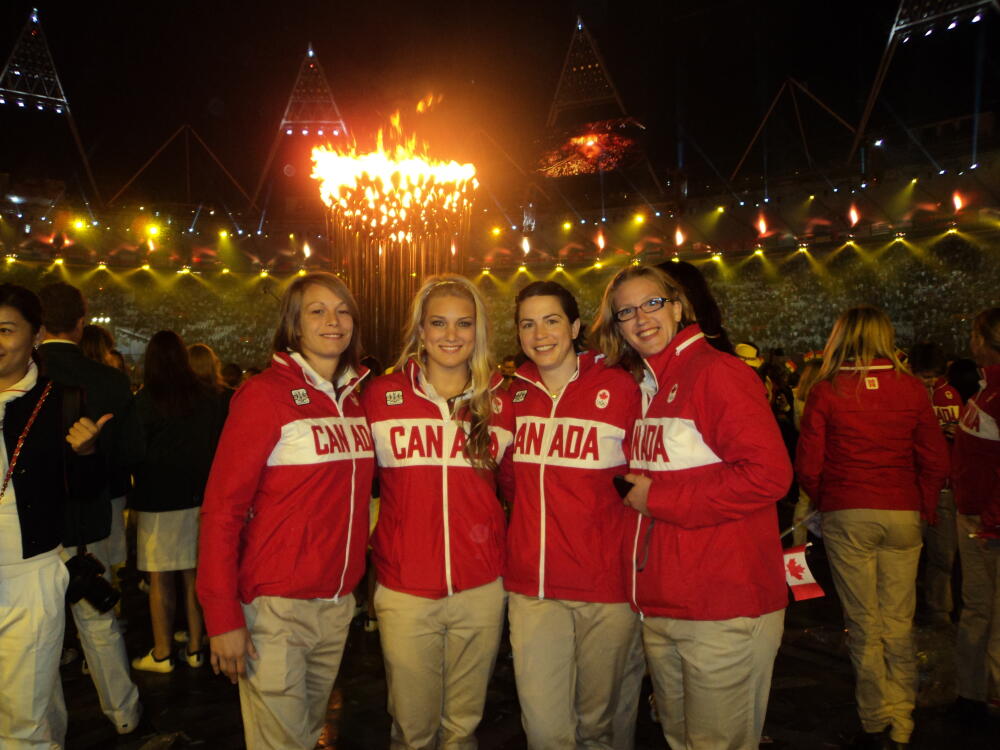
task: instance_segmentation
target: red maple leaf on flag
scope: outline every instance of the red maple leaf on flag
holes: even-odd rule
[[[795,558],[790,558],[787,563],[788,573],[797,580],[803,580],[803,573],[805,569],[799,564]]]

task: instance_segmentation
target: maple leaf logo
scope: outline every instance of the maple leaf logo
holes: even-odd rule
[[[788,559],[787,567],[789,574],[794,578],[798,580],[803,580],[803,573],[805,569],[801,566],[795,558]]]

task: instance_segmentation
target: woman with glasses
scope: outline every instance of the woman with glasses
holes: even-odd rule
[[[364,404],[374,442],[381,491],[379,519],[372,540],[372,557],[378,577],[374,601],[386,670],[389,712],[392,716],[391,747],[397,750],[476,747],[475,731],[480,721],[502,631],[505,595],[501,578],[504,554],[505,518],[496,494],[495,473],[512,439],[513,417],[509,393],[499,389],[500,377],[494,374],[489,352],[490,330],[485,304],[477,288],[465,277],[446,275],[428,278],[413,301],[403,347],[395,372],[377,379],[365,393]]]
[[[763,725],[774,659],[781,639],[787,595],[775,505],[791,484],[791,467],[760,379],[738,359],[714,349],[705,339],[682,287],[657,268],[631,267],[619,272],[606,288],[592,334],[611,365],[620,364],[640,381],[643,407],[632,432],[628,480],[634,485],[623,501],[637,512],[627,541],[629,567],[628,593],[633,607],[642,615],[644,645],[665,735],[672,748],[757,749]]]
[[[624,700],[634,708],[639,694],[621,696],[623,675],[638,620],[627,602],[625,565],[621,552],[630,515],[612,484],[615,475],[626,473],[628,443],[641,401],[635,381],[621,368],[606,366],[603,355],[585,350],[577,301],[563,286],[551,281],[537,281],[522,289],[516,298],[515,319],[521,349],[528,361],[519,367],[510,388],[516,424],[511,467],[515,491],[508,538],[505,586],[510,595],[509,620],[517,689],[529,748],[612,747],[616,707]]]
[[[907,746],[913,729],[912,713],[917,691],[917,665],[911,628],[916,600],[916,573],[922,545],[921,515],[933,526],[940,491],[948,472],[948,450],[924,384],[910,373],[897,357],[893,327],[884,311],[866,306],[846,310],[836,321],[825,346],[822,366],[804,408],[796,458],[798,481],[821,512],[825,547],[847,626],[847,643],[856,674],[856,703],[863,730],[855,747],[876,748]]]

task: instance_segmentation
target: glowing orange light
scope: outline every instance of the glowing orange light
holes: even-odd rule
[[[860,214],[855,206],[852,204],[849,210],[849,214],[850,226],[853,227],[859,222],[860,218]]]
[[[603,251],[605,247],[605,239],[603,233],[599,231],[596,237],[595,241],[599,249],[599,250]]]
[[[680,246],[684,244],[686,238],[683,232],[679,226],[678,226],[675,231],[674,235],[675,245]]]
[[[570,143],[574,146],[588,159],[593,159],[597,157],[605,150],[601,142],[607,139],[606,134],[587,134],[580,136],[574,137],[570,139]]]
[[[491,229],[491,233],[494,237],[498,237],[501,233],[502,231],[500,227],[494,227]]]
[[[954,207],[956,213],[962,210],[965,204],[964,200],[960,193],[956,192],[953,193],[952,200]]]
[[[419,113],[424,113],[430,110],[435,105],[439,103],[443,100],[443,95],[437,95],[430,93],[419,101],[416,106],[416,111]]]
[[[763,214],[758,216],[757,227],[760,235],[762,236],[766,234],[768,229],[767,223],[765,218]]]
[[[86,225],[84,221],[78,219],[78,220],[74,221],[73,225],[76,230],[80,230],[84,229]]]
[[[305,259],[311,257],[312,252],[307,242],[303,243],[303,255]]]
[[[522,237],[521,245],[521,249],[526,256],[530,251],[530,243],[528,237]]]
[[[478,185],[475,165],[434,159],[427,154],[427,145],[403,134],[399,114],[391,116],[391,127],[386,134],[378,130],[375,151],[360,154],[355,143],[343,149],[320,146],[311,150],[314,166],[312,177],[320,182],[320,197],[331,210],[335,222],[347,232],[359,232],[400,243],[414,241],[412,236],[456,232],[463,226],[471,210],[473,194]]]

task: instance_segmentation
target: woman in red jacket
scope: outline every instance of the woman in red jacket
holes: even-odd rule
[[[356,389],[368,371],[359,365],[358,308],[348,288],[330,273],[310,273],[291,282],[282,299],[271,367],[247,381],[233,396],[202,504],[197,589],[210,639],[212,667],[239,685],[247,750],[270,748],[313,750],[323,726],[330,692],[336,677],[355,603],[351,593],[363,574],[368,533],[368,509],[374,463],[371,439]]]
[[[614,487],[613,476],[626,473],[628,439],[639,410],[640,395],[634,379],[620,368],[606,366],[603,356],[584,349],[578,305],[570,292],[556,282],[538,280],[521,290],[516,299],[515,318],[521,349],[527,358],[510,386],[516,423],[512,460],[503,467],[512,469],[515,492],[508,538],[505,586],[510,595],[509,620],[518,695],[529,748],[611,747],[614,721],[626,661],[639,621],[627,603],[625,563],[621,552],[630,516]]]
[[[627,586],[632,605],[643,617],[643,640],[665,733],[672,748],[755,749],[759,743],[768,697],[773,663],[781,638],[787,597],[775,506],[791,483],[791,467],[760,378],[738,359],[715,349],[705,340],[682,287],[657,268],[630,267],[616,274],[605,291],[593,333],[611,365],[620,363],[641,379],[642,408],[631,437],[629,481],[635,484],[624,502],[637,511],[627,543],[630,562]]]
[[[921,514],[932,524],[939,493],[948,471],[948,450],[923,383],[908,372],[897,356],[892,325],[883,311],[868,306],[849,309],[837,319],[826,345],[817,384],[811,389],[801,421],[796,464],[800,484],[823,514],[824,541],[848,630],[848,645],[856,673],[856,698],[863,731],[859,746],[882,748],[885,727],[890,727],[890,742],[906,746],[913,729],[912,712],[916,695],[917,675],[912,631],[917,567],[922,543]]]
[[[983,720],[987,715],[987,701],[1000,704],[1000,547],[1000,393],[1000,308],[983,310],[974,320],[971,343],[972,354],[981,368],[981,390],[969,400],[963,411],[955,437],[952,477],[957,509],[958,546],[962,570],[962,609],[957,638],[956,661],[958,676],[958,699],[956,705],[959,715],[972,720]]]
[[[380,515],[371,544],[378,584],[374,598],[389,691],[388,707],[393,719],[391,746],[398,749],[475,748],[475,730],[481,718],[502,629],[505,598],[502,582],[505,518],[495,491],[495,471],[512,439],[513,415],[508,393],[497,389],[489,354],[489,325],[485,305],[476,287],[465,277],[447,275],[430,278],[416,295],[397,371],[377,379],[365,394],[364,404],[375,444],[381,494]]]

